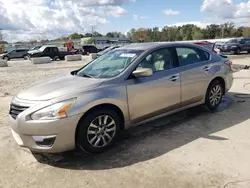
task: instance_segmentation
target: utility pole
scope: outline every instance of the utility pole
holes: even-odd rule
[[[2,27],[1,29],[0,27],[0,41],[4,40],[3,39]]]
[[[222,26],[222,40],[224,37],[224,26]]]

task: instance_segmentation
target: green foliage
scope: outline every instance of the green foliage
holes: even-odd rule
[[[153,28],[146,28],[132,29],[127,33],[127,37],[133,42],[140,42],[163,41],[171,41],[194,40],[211,39],[222,38],[226,38],[230,37],[231,38],[236,37],[249,36],[250,38],[250,28],[242,27],[235,27],[234,23],[228,22],[227,23],[219,25],[213,24],[209,25],[205,28],[203,29],[196,26],[197,25],[189,24],[177,27],[175,26],[168,26],[164,27],[161,31],[157,27]],[[111,36],[109,32],[107,35]]]
[[[95,39],[94,38],[90,38],[85,42],[88,44],[94,44],[95,43]]]

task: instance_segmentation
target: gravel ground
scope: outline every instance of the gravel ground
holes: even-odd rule
[[[146,187],[165,188],[250,188],[250,150],[250,142],[249,138],[250,132],[250,107],[248,98],[241,99],[239,94],[250,94],[250,88],[246,83],[250,82],[250,73],[247,69],[235,73],[234,85],[223,101],[217,113],[211,113],[202,107],[196,107],[136,128],[125,132],[119,144],[108,152],[95,156],[83,156],[76,152],[70,152],[54,155],[32,155],[28,150],[18,147],[11,135],[8,125],[8,104],[12,96],[25,87],[41,79],[68,72],[82,66],[87,61],[73,62],[57,62],[45,65],[31,65],[26,61],[10,61],[8,68],[0,68],[0,90],[1,94],[0,101],[0,187],[7,188],[23,187],[27,188],[39,187],[48,188],[55,187],[72,188],[93,187],[97,188],[101,187],[114,188],[118,187],[125,188],[135,187],[142,188]],[[250,57],[233,59],[235,64],[250,65]]]

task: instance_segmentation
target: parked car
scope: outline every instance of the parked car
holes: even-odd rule
[[[4,54],[2,54],[1,53],[0,58],[7,60],[13,59],[16,58],[25,58],[27,56],[28,50],[29,49],[15,49],[17,50],[13,50]]]
[[[43,46],[37,50],[30,51],[28,52],[28,56],[29,58],[44,57],[49,57],[53,60],[55,60],[60,59],[60,60],[64,59],[66,55],[71,55],[75,54],[74,52],[60,51],[59,51],[58,47],[54,46],[45,46],[47,45]]]
[[[98,53],[100,51],[96,46],[92,45],[84,45],[82,48],[82,55],[87,55],[91,53]]]
[[[68,75],[56,77],[32,86],[19,92],[17,96],[12,99],[9,110],[10,120],[9,124],[14,138],[20,146],[28,148],[33,151],[55,153],[74,149],[75,147],[84,152],[97,153],[105,151],[116,142],[120,132],[133,126],[154,120],[160,117],[198,105],[204,104],[212,111],[216,109],[220,103],[224,94],[232,87],[233,78],[230,60],[214,53],[207,49],[193,44],[173,43],[140,43],[125,46],[111,51],[92,61],[78,70],[73,71]]]
[[[96,58],[114,49],[121,47],[120,45],[115,45],[117,46],[113,46],[109,47],[102,51],[98,52]]]
[[[242,38],[238,39],[234,39],[230,40],[220,47],[220,51],[223,52],[233,52],[235,54],[239,54],[243,51],[248,51],[246,52],[250,53],[250,38]]]
[[[204,41],[202,42],[195,42],[194,44],[202,46],[216,53],[217,53],[219,52],[215,50],[215,43],[211,42]]]

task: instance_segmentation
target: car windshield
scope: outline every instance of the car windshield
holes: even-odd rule
[[[131,64],[133,60],[139,56],[143,51],[141,50],[135,50],[127,49],[129,50],[123,49],[116,49],[118,50],[113,50],[109,52],[108,52],[94,60],[87,65],[81,69],[75,74],[78,76],[84,77],[105,78],[109,78],[114,77],[118,75],[123,71]]]
[[[37,50],[41,48],[40,46],[36,46],[32,48],[30,49],[32,50]]]
[[[43,46],[38,49],[38,50],[43,52],[45,50],[46,46]]]
[[[238,43],[242,40],[240,39],[233,39],[231,40],[230,40],[226,43]]]

